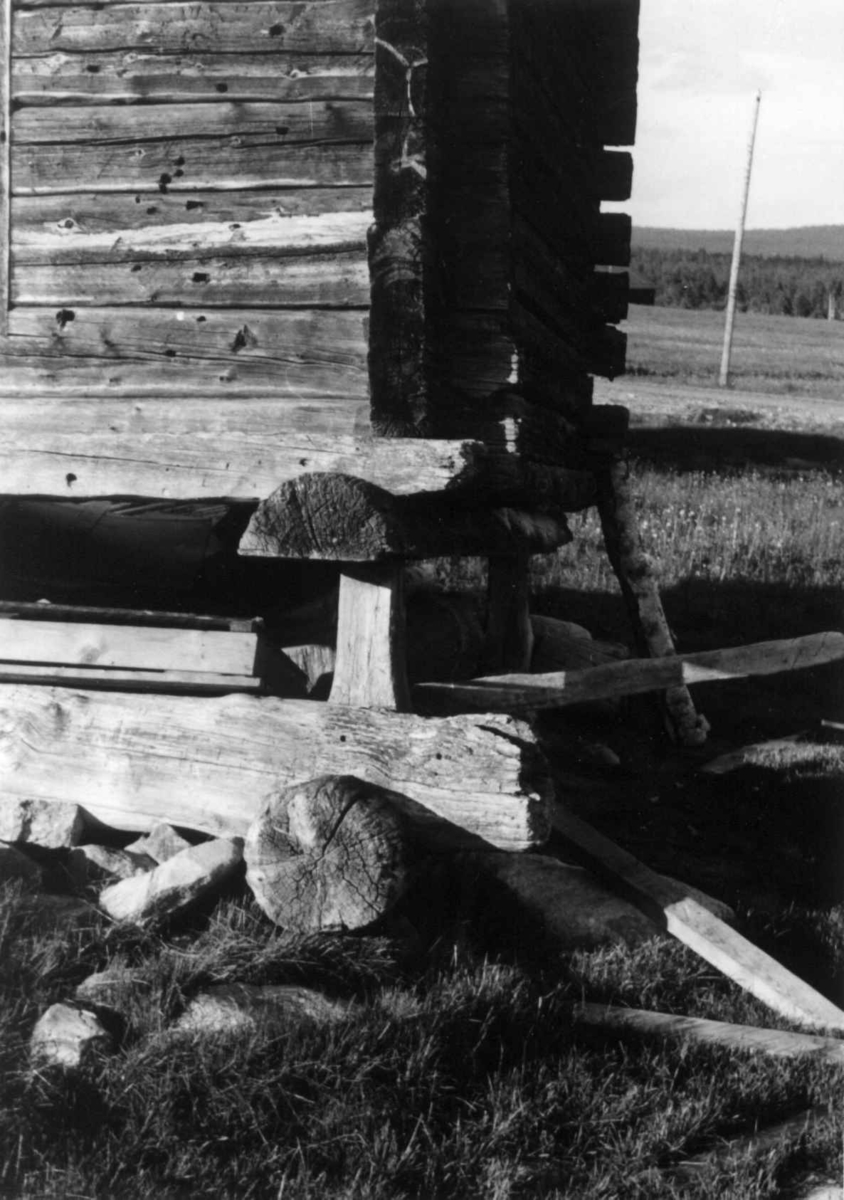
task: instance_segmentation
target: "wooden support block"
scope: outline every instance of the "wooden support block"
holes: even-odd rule
[[[661,928],[672,934],[704,959],[777,1013],[801,1025],[819,1027],[844,1032],[844,1013],[835,1005],[688,896],[682,885],[658,875],[612,841],[558,805],[552,817],[554,827],[581,863],[617,886]]]
[[[844,1041],[839,1039],[656,1012],[592,1003],[581,1003],[574,1008],[575,1023],[621,1035],[628,1034],[658,1039],[675,1039],[709,1045],[741,1053],[753,1053],[779,1058],[797,1058],[808,1057],[844,1067]]]
[[[311,474],[284,484],[257,507],[241,540],[238,552],[245,555],[352,562],[376,562],[395,557],[428,558],[443,555],[480,555],[547,552],[572,539],[564,517],[507,508],[470,508],[452,501],[449,496],[399,497],[356,477],[331,474]]]
[[[231,695],[215,699],[99,692],[13,685],[0,688],[0,791],[6,798],[81,804],[87,813],[117,828],[141,831],[161,820],[221,836],[243,836],[271,790],[324,774],[351,774],[407,796],[437,815],[502,849],[521,850],[541,845],[549,835],[552,779],[535,739],[526,724],[506,717],[462,717],[428,720],[414,715],[307,701]]]
[[[672,691],[683,690],[690,684],[774,674],[844,660],[844,633],[832,632],[687,655],[648,659],[633,658],[584,669],[536,674],[513,674],[483,677],[461,683],[423,683],[414,689],[417,700],[441,711],[466,711],[481,710],[514,712],[563,707],[572,704],[668,689]]]
[[[614,463],[601,475],[598,507],[607,553],[617,578],[628,612],[639,653],[655,658],[674,654],[674,645],[662,605],[652,563],[642,550],[632,496],[629,488],[627,463]],[[699,745],[705,741],[709,727],[705,717],[697,713],[686,686],[680,680],[665,692],[663,702],[669,732],[683,745]]]
[[[334,680],[330,696],[330,703],[405,711],[410,710],[410,696],[406,672],[405,619],[403,588],[404,568],[400,563],[341,573]]]
[[[528,557],[523,554],[509,556],[497,556],[489,559],[488,571],[487,622],[483,664],[485,669],[522,671],[530,668],[534,638],[529,609]]]

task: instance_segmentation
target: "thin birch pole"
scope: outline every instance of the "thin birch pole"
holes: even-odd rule
[[[746,218],[755,141],[761,97],[761,91],[757,91],[754,103],[754,110],[747,157],[741,208],[734,243],[729,286],[724,338],[719,379],[719,386],[726,389],[729,385],[729,372],[735,314],[736,296],[745,222]]]

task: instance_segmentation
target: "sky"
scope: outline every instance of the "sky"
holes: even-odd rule
[[[632,199],[618,208],[630,212],[636,225],[704,229],[733,229],[737,223],[756,89],[762,92],[747,221],[748,229],[844,223],[844,0],[641,0],[639,102]]]

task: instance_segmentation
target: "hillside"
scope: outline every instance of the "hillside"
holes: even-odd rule
[[[822,257],[830,261],[844,262],[844,224],[800,227],[785,229],[768,229],[746,230],[743,249],[749,255],[812,258]],[[639,226],[633,225],[633,249],[685,250],[692,251],[702,249],[712,253],[731,253],[735,231],[729,230],[687,230]]]

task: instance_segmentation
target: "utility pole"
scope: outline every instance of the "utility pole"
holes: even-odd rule
[[[726,389],[729,385],[729,371],[735,313],[736,296],[743,238],[748,202],[753,157],[761,95],[761,90],[756,93],[751,131],[749,142],[741,208],[734,242],[729,285],[724,338],[719,380],[719,386]]]

